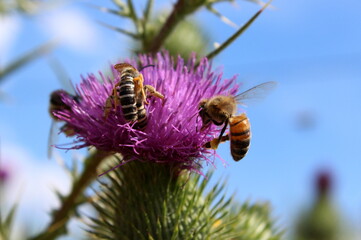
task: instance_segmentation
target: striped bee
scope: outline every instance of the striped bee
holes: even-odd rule
[[[212,123],[219,126],[224,125],[218,138],[216,138],[206,144],[205,147],[217,149],[219,143],[229,140],[231,140],[231,153],[234,160],[237,161],[241,160],[245,155],[249,149],[251,134],[249,121],[245,113],[235,116],[237,109],[237,104],[243,105],[248,100],[255,100],[263,98],[266,94],[276,86],[276,82],[265,82],[243,92],[235,96],[225,96],[223,95],[215,96],[209,99],[204,99],[199,102],[199,114],[202,120],[203,125],[201,130],[205,129]],[[223,136],[223,135],[229,123],[230,127],[230,134]]]
[[[107,119],[112,109],[116,109],[118,105],[121,107],[124,117],[126,121],[131,122],[137,121],[135,126],[137,129],[144,130],[147,124],[147,117],[145,108],[143,104],[148,104],[146,97],[146,92],[153,96],[163,99],[165,98],[161,93],[157,92],[155,88],[149,85],[143,85],[144,81],[143,76],[138,70],[131,65],[126,63],[115,64],[114,68],[120,73],[120,80],[113,88],[111,95],[107,99],[105,105],[104,114],[104,118]]]

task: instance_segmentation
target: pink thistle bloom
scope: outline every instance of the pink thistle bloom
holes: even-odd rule
[[[196,57],[192,56],[186,64],[180,56],[175,63],[168,53],[158,53],[155,59],[147,55],[139,55],[140,67],[135,60],[126,61],[138,69],[144,66],[151,65],[155,66],[143,69],[144,84],[151,85],[165,96],[164,100],[152,96],[148,98],[149,105],[145,105],[148,121],[146,129],[141,131],[134,128],[134,123],[126,122],[120,108],[111,112],[106,120],[103,116],[105,103],[116,83],[120,81],[119,73],[111,66],[113,77],[106,77],[100,72],[100,79],[92,74],[82,78],[81,83],[75,87],[81,100],[77,101],[66,93],[62,95],[64,103],[71,107],[71,110],[64,109],[53,112],[59,119],[66,122],[68,127],[73,128],[77,139],[69,149],[76,149],[88,146],[94,146],[100,150],[121,153],[125,159],[167,164],[199,172],[202,162],[214,163],[210,158],[215,152],[205,148],[204,144],[213,139],[220,129],[213,125],[201,132],[202,122],[198,115],[198,105],[201,99],[211,97],[215,95],[234,95],[238,89],[235,76],[230,79],[222,80],[222,71],[212,71],[211,66],[206,58],[202,59],[199,65],[195,70]]]

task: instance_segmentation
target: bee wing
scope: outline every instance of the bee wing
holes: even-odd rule
[[[47,153],[48,159],[51,159],[52,155],[53,148],[53,144],[56,142],[57,134],[55,132],[57,128],[56,127],[56,121],[53,119],[51,122],[50,131],[49,129],[48,144],[48,151]]]
[[[247,106],[249,103],[256,102],[263,99],[264,98],[277,86],[277,82],[271,81],[270,81],[255,86],[235,96],[235,99],[239,105]]]

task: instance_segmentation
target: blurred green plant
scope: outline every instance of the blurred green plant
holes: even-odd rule
[[[341,240],[339,233],[340,227],[339,217],[329,199],[325,198],[319,200],[306,212],[305,212],[297,226],[296,240]]]
[[[5,16],[19,15],[28,16],[32,16],[37,14],[47,8],[52,8],[60,1],[54,0],[45,2],[38,0],[0,0],[0,17]],[[0,84],[12,73],[26,65],[32,61],[51,52],[58,44],[58,42],[54,40],[43,44],[18,57],[14,60],[13,60],[5,66],[0,66]]]
[[[180,55],[183,59],[187,59],[191,54],[195,52],[199,56],[204,56],[209,48],[210,46],[210,40],[207,34],[203,28],[193,19],[191,20],[185,20],[179,23],[175,28],[176,28],[169,36],[164,43],[164,48],[173,56]],[[166,17],[161,17],[159,13],[159,17],[149,22],[147,26],[147,30],[145,34],[143,44],[142,46],[138,45],[135,48],[134,53],[143,53],[145,48],[149,45],[159,31],[159,29],[164,23]]]
[[[152,14],[154,0],[148,0],[145,8],[143,12],[143,17],[138,17],[134,8],[132,1],[112,0],[117,7],[117,9],[93,6],[101,11],[113,14],[119,17],[131,20],[134,26],[134,31],[131,31],[110,25],[102,22],[103,25],[129,37],[138,43],[138,47],[134,49],[134,53],[155,53],[162,48],[167,50],[172,54],[178,55],[179,54],[185,58],[189,58],[188,52],[195,52],[199,56],[204,56],[204,53],[210,44],[210,40],[204,32],[203,28],[193,20],[186,20],[189,16],[202,8],[206,9],[210,12],[214,14],[227,24],[233,27],[238,26],[215,9],[214,4],[222,2],[236,2],[233,0],[178,0],[166,18],[163,14]],[[214,50],[206,55],[209,60],[217,55],[234,41],[250,26],[271,2],[272,0],[264,4],[262,8],[232,35],[223,43]],[[260,2],[251,0],[253,2]]]
[[[21,14],[34,14],[38,12],[42,7],[43,3],[43,1],[35,0],[4,0],[0,1],[0,15],[3,14],[8,14],[12,13],[17,12]]]
[[[46,230],[35,236],[29,239],[38,240],[42,239],[46,240],[53,239],[68,232],[67,227],[67,223],[71,216],[77,213],[77,207],[84,203],[85,203],[89,200],[84,194],[85,189],[96,179],[97,175],[97,169],[100,168],[102,162],[106,160],[111,153],[107,153],[95,150],[85,159],[84,164],[82,172],[78,173],[77,169],[75,164],[71,169],[67,170],[70,173],[72,182],[72,187],[69,194],[66,196],[64,196],[58,192],[56,193],[60,201],[61,205],[58,209],[52,211],[51,216],[51,221]]]
[[[341,233],[341,224],[340,217],[337,212],[335,207],[332,202],[330,194],[332,187],[332,182],[331,175],[327,172],[323,172],[318,174],[315,184],[316,194],[316,198],[310,209],[302,213],[300,217],[296,226],[295,233],[295,240],[336,240],[347,239]]]
[[[275,228],[274,224],[270,217],[268,204],[255,204],[245,203],[241,205],[234,202],[234,197],[227,198],[224,194],[225,182],[216,184],[207,193],[206,189],[212,174],[208,174],[204,177],[197,175],[189,176],[188,171],[180,174],[173,172],[170,166],[151,163],[131,162],[111,172],[101,184],[102,187],[98,194],[98,200],[92,203],[99,215],[91,218],[92,222],[89,231],[93,239],[245,239],[249,240],[272,239],[280,239],[281,235]]]
[[[0,240],[3,240],[10,239],[11,233],[12,233],[12,229],[15,217],[15,215],[18,205],[16,202],[10,209],[7,215],[5,217],[3,214],[2,209],[0,212]]]
[[[0,68],[0,85],[5,80],[7,76],[23,67],[27,64],[36,59],[49,53],[57,46],[57,42],[55,41],[51,41],[49,42],[44,44],[19,57],[13,61],[3,68]]]

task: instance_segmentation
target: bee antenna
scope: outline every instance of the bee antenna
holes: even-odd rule
[[[146,68],[151,67],[155,67],[155,65],[149,64],[151,65],[147,65],[141,68],[140,68],[139,72],[140,72]]]

